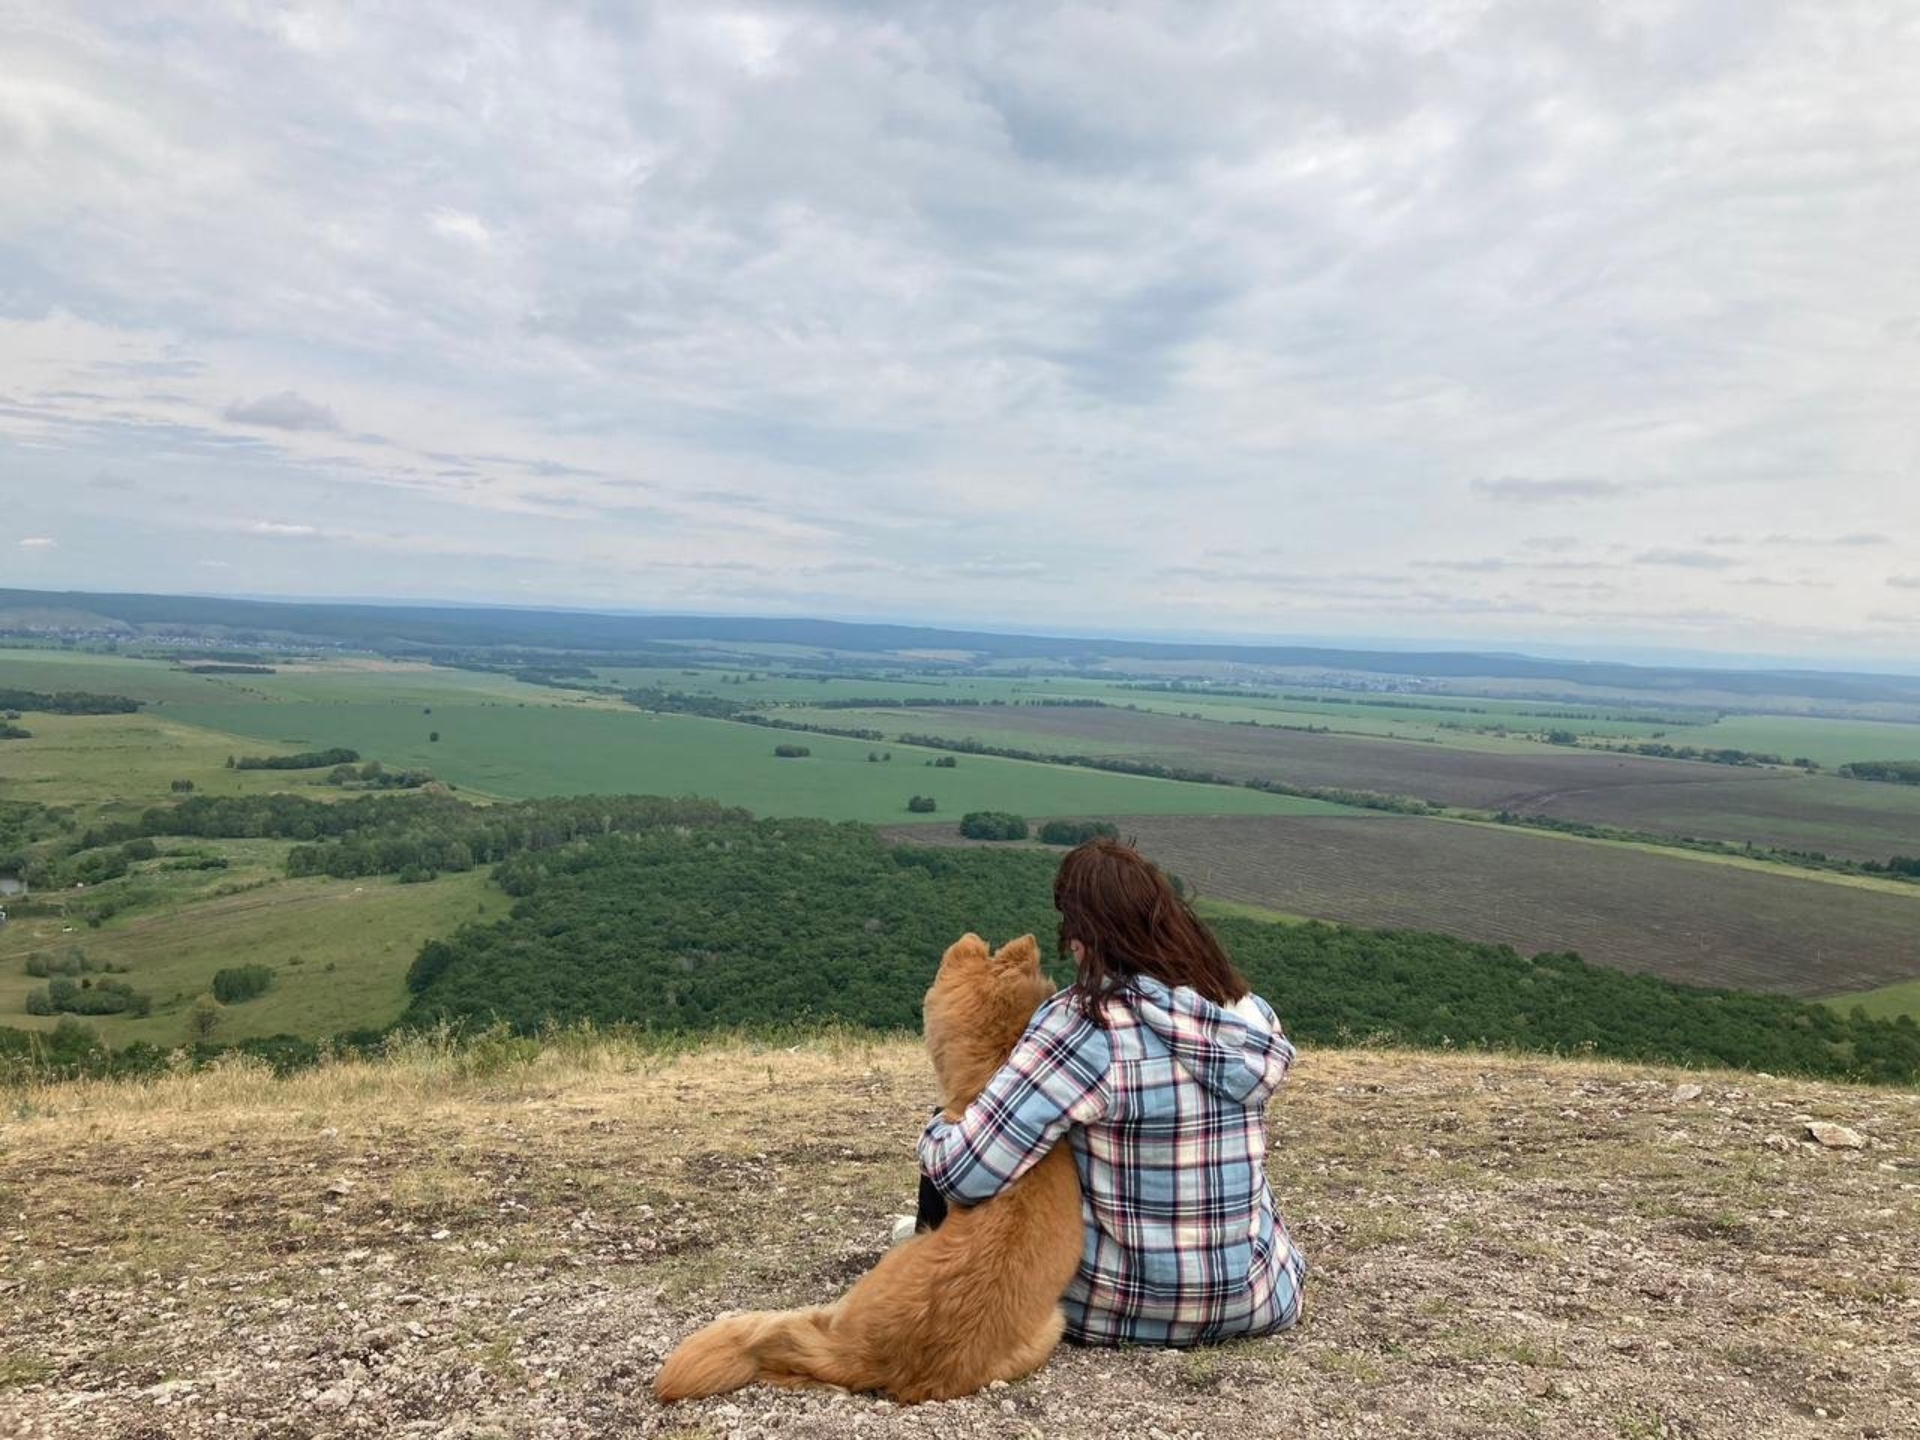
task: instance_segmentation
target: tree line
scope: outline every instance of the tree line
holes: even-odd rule
[[[1911,785],[1920,785],[1920,761],[1856,761],[1841,766],[1838,773],[1847,778]]]
[[[43,692],[11,688],[0,688],[0,711],[38,712],[71,715],[97,715],[137,712],[143,702],[126,696],[77,691]]]
[[[810,821],[726,821],[599,838],[582,845],[513,857],[496,872],[517,901],[510,917],[428,943],[410,971],[408,1024],[504,1022],[529,1033],[550,1022],[632,1023],[671,1031],[834,1018],[884,1028],[917,1026],[919,1003],[944,945],[969,928],[1000,941],[1022,932],[1055,933],[1049,893],[1056,860],[1040,850],[888,846],[867,826]],[[1212,922],[1238,965],[1303,1043],[1344,1044],[1366,1041],[1584,1052],[1635,1060],[1734,1066],[1906,1084],[1920,1083],[1920,1027],[1769,995],[1695,988],[1592,966],[1571,953],[1523,957],[1509,948],[1419,932],[1388,932],[1319,923],[1291,926],[1235,918]]]
[[[299,770],[324,768],[355,764],[361,757],[357,751],[342,746],[324,750],[304,752],[281,756],[251,756],[229,757],[228,767],[238,770]]]

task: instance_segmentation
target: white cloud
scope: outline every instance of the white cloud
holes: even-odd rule
[[[49,550],[57,548],[57,542],[51,537],[39,536],[21,537],[16,543],[18,548],[32,550]]]
[[[1920,148],[1920,35],[1899,0],[1631,6],[1265,6],[1246,0],[885,8],[790,0],[751,7],[595,6],[183,9],[157,37],[124,6],[28,0],[0,36],[0,134],[0,460],[33,500],[10,520],[65,539],[63,581],[187,588],[208,578],[169,536],[220,516],[235,590],[526,598],[1156,628],[1161,604],[1134,577],[1190,569],[1171,605],[1208,629],[1462,635],[1645,638],[1716,625],[1744,649],[1784,636],[1818,654],[1873,631],[1887,573],[1920,574],[1920,488],[1911,485],[1913,313],[1900,291],[1920,206],[1905,165]],[[1726,551],[1781,569],[1779,586],[1738,584]],[[1562,572],[1632,565],[1613,592]]]
[[[439,208],[428,215],[428,223],[436,234],[482,248],[492,241],[491,231],[478,216],[462,211]]]

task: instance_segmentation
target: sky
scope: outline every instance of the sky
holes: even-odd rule
[[[1067,631],[1625,645],[1896,663],[1920,654],[1920,7],[1907,0],[1487,0],[1115,3],[258,4],[0,3],[0,586],[377,598],[924,621]]]

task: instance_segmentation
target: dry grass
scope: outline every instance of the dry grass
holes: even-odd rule
[[[248,1063],[140,1082],[12,1089],[0,1103],[0,1433],[45,1436],[614,1433],[843,1435],[864,1424],[915,1435],[1377,1434],[1913,1434],[1920,1412],[1920,1095],[1722,1074],[1690,1075],[1621,1065],[1375,1051],[1313,1052],[1272,1114],[1274,1184],[1312,1262],[1308,1323],[1288,1337],[1183,1354],[1062,1351],[1035,1381],[953,1404],[882,1414],[869,1399],[756,1392],[663,1414],[642,1383],[677,1337],[723,1308],[824,1299],[866,1268],[914,1190],[913,1144],[930,1092],[930,1071],[914,1043],[839,1033],[787,1048],[734,1040],[687,1052],[602,1037],[401,1046],[387,1063],[340,1063],[280,1081]],[[1860,1153],[1799,1144],[1803,1116],[1841,1120],[1871,1137]],[[1702,1098],[1674,1100],[1677,1077],[1705,1085]]]

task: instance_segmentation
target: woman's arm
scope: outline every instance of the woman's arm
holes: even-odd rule
[[[965,1206],[992,1198],[1022,1176],[1050,1150],[1072,1123],[1086,1124],[1105,1113],[1110,1093],[1106,1079],[1112,1051],[1106,1032],[1086,1021],[1071,1003],[1057,1000],[1042,1007],[1005,1064],[956,1123],[935,1114],[918,1144],[922,1172],[950,1199]]]

